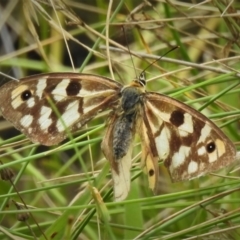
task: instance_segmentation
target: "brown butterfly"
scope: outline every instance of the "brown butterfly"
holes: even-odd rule
[[[0,87],[1,102],[0,106],[3,116],[32,141],[45,145],[55,145],[62,141],[67,135],[66,128],[73,132],[81,127],[93,118],[100,112],[107,109],[112,109],[108,120],[106,132],[102,142],[102,150],[106,158],[110,161],[114,186],[114,194],[116,202],[127,198],[130,187],[130,174],[132,149],[135,133],[140,136],[142,148],[142,164],[146,168],[149,180],[149,187],[156,192],[158,177],[158,161],[162,159],[173,181],[178,181],[191,179],[222,168],[228,165],[235,160],[236,152],[234,145],[218,127],[206,117],[199,112],[181,102],[167,96],[153,92],[146,92],[145,87],[146,83],[143,74],[126,87],[111,79],[96,75],[73,73],[50,73],[31,76],[15,81],[11,81]]]

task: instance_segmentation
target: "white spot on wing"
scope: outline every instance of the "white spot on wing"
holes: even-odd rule
[[[213,152],[209,154],[208,153],[209,158],[209,162],[212,163],[216,161],[217,161],[218,158],[217,153],[215,150],[214,152]]]
[[[180,136],[184,137],[188,135],[189,133],[193,133],[193,124],[192,117],[189,113],[185,113],[184,116],[183,124],[178,127]]]
[[[35,104],[35,101],[33,97],[30,97],[32,98],[28,98],[30,99],[26,101],[28,108],[32,108]]]
[[[210,126],[206,123],[204,127],[203,127],[201,131],[201,135],[197,143],[198,144],[204,142],[205,142],[205,141],[210,134],[211,130]]]
[[[181,137],[185,137],[189,135],[189,132],[188,132],[184,130],[184,131],[179,129],[179,134]]]
[[[11,105],[12,105],[13,109],[15,109],[18,108],[23,102],[21,99],[18,100],[18,99],[16,99],[11,102]],[[20,101],[19,101],[20,100]]]
[[[198,163],[194,161],[191,161],[188,166],[188,173],[190,174],[195,173],[198,169]]]
[[[36,94],[41,100],[43,92],[47,85],[47,79],[45,78],[40,78],[38,81],[38,83],[36,87],[37,88],[36,93]]]
[[[117,160],[118,166],[118,174],[113,168],[112,170],[112,174],[114,186],[114,193],[115,201],[120,201],[124,200],[127,196],[130,189],[130,184],[131,180],[130,176],[131,162],[132,149],[132,145],[131,145],[126,155],[121,159]]]
[[[187,157],[189,156],[190,148],[190,147],[185,146],[181,146],[179,150],[179,152],[175,152],[172,158],[172,164],[171,166],[173,169],[178,167],[182,165]]]
[[[78,111],[79,105],[79,101],[76,100],[76,101],[71,102],[66,109],[64,113],[61,117],[61,119],[58,119],[57,124],[57,128],[59,132],[61,132],[65,130],[65,128],[64,126],[68,127],[74,124],[80,117],[80,113]],[[64,124],[63,126],[63,123],[61,122],[64,122]]]
[[[54,97],[53,97],[56,102],[63,101],[61,100],[65,99],[65,96],[59,95],[54,95]]]
[[[166,122],[170,122],[170,117],[172,116],[168,113],[163,112],[159,111],[158,112],[159,117],[160,116],[162,120]]]
[[[42,106],[39,119],[38,120],[41,130],[45,131],[45,133],[48,128],[52,123],[52,119],[50,118],[49,117],[52,112],[52,109],[50,107]]]
[[[200,147],[197,151],[198,155],[202,155],[206,154],[206,150],[204,146]]]
[[[164,127],[161,132],[160,135],[155,138],[156,145],[159,157],[159,158],[163,160],[166,159],[169,154],[170,150],[170,145],[169,145],[171,134],[170,136],[170,132],[168,128]]]
[[[66,88],[67,88],[70,82],[70,79],[62,79],[58,85],[57,84],[55,88],[52,92],[53,96],[54,94],[54,98],[56,101],[60,101],[66,98],[67,94],[66,92]]]
[[[24,128],[28,128],[31,124],[33,121],[33,116],[31,115],[27,115],[23,116],[20,120],[20,123]]]
[[[221,157],[224,153],[225,155],[226,150],[225,147],[224,142],[219,139],[216,139],[215,142],[216,148],[218,155],[218,157]]]

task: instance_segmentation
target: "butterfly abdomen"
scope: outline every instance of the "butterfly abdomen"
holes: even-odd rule
[[[135,122],[136,114],[134,113],[130,113],[132,114],[124,115],[120,116],[116,123],[114,128],[113,131],[113,150],[114,160],[118,160],[122,158],[127,154],[128,150],[129,147],[133,139],[135,132]]]

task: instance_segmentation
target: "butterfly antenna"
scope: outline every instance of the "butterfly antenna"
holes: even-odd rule
[[[139,74],[139,78],[141,78],[145,75],[144,74],[149,67],[150,67],[155,63],[161,59],[169,53],[173,51],[178,48],[180,47],[178,46],[176,46],[174,47],[168,51],[158,58],[151,63]]]
[[[15,81],[19,81],[20,80],[16,78],[6,74],[2,72],[0,72],[0,76],[1,75],[7,78],[11,79]]]
[[[137,77],[137,75],[136,68],[135,68],[133,59],[132,55],[130,51],[129,45],[127,37],[124,26],[122,26],[123,32],[125,39],[128,50],[131,58],[132,65],[133,65],[136,77]]]

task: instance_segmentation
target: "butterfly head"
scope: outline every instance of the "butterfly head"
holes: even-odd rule
[[[137,80],[138,83],[143,87],[145,87],[146,83],[146,80],[145,71],[142,71],[139,76]]]

